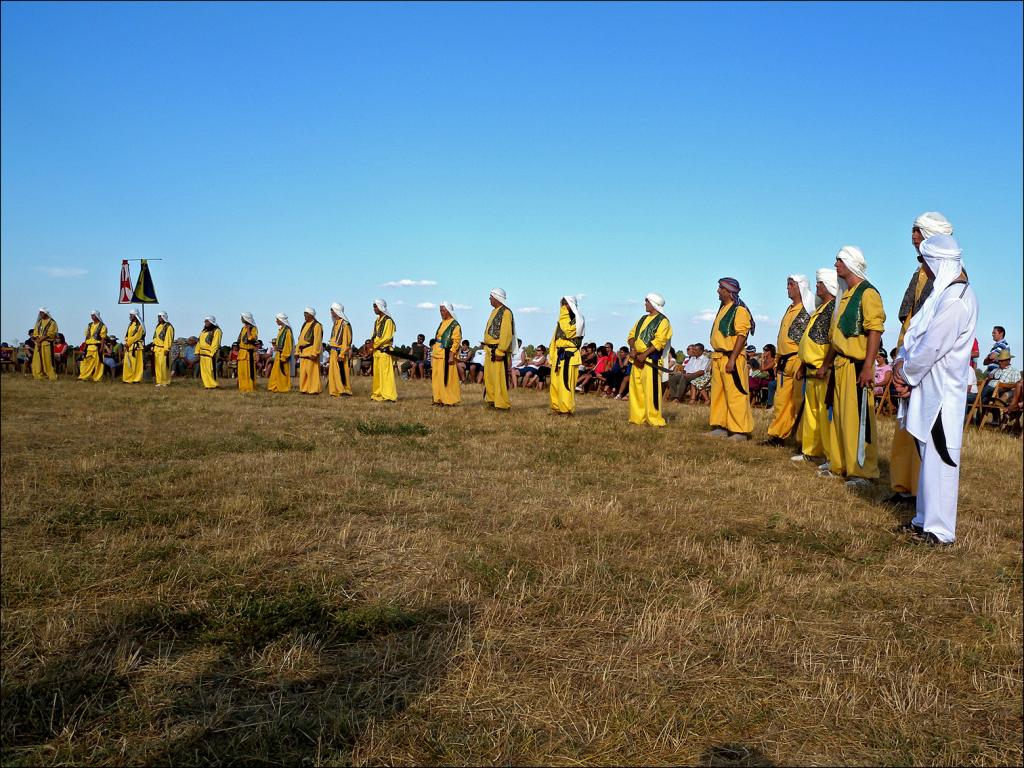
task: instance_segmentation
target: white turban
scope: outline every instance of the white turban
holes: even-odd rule
[[[821,282],[832,296],[836,295],[838,288],[838,280],[835,268],[821,268],[816,271],[816,282]]]
[[[452,319],[458,320],[455,313],[453,304],[448,301],[442,301],[440,306],[447,310]]]
[[[649,302],[656,307],[659,311],[663,309],[665,305],[665,299],[660,294],[652,292],[645,296],[645,300]]]
[[[562,297],[567,304],[570,310],[575,317],[576,333],[577,337],[585,337],[585,319],[578,308],[580,297],[573,295],[566,295]]]
[[[248,324],[255,325],[253,315],[249,312],[242,312],[241,317],[242,321]]]
[[[287,315],[283,313],[278,313],[276,316],[276,320],[281,322],[283,325],[288,326],[289,324],[289,319]]]
[[[349,320],[345,314],[343,305],[336,302],[332,303],[330,309],[339,317],[347,322]]]
[[[913,354],[915,346],[919,341],[935,313],[939,298],[945,289],[962,273],[962,251],[955,239],[949,235],[939,234],[925,239],[920,246],[920,252],[925,264],[935,277],[932,291],[918,312],[914,314],[903,340],[903,345],[896,356],[907,360],[907,353]]]
[[[919,229],[922,235],[926,239],[938,234],[947,235],[953,235],[953,226],[940,212],[926,212],[918,216],[913,225],[915,228]]]
[[[216,325],[216,318],[212,314],[210,315],[205,316],[204,320],[209,322],[214,325]]]
[[[138,309],[134,307],[132,307],[129,311],[129,315],[130,317],[134,316],[136,319],[140,319],[140,313]]]
[[[50,317],[50,313],[48,309],[44,306],[43,306],[39,308],[38,312],[46,315]]]
[[[793,274],[788,276],[788,279],[792,280],[798,285],[803,306],[808,315],[812,314],[816,307],[815,300],[815,293],[811,288],[807,277],[802,274]]]
[[[311,314],[314,318],[316,315],[316,310],[312,307],[308,306],[304,308],[304,313]]]
[[[91,315],[96,317],[98,321],[102,322],[102,318],[100,313],[99,310],[92,310]]]
[[[160,311],[157,315],[158,320],[159,319],[163,319],[166,323],[168,320],[168,315],[166,311]]]
[[[862,252],[855,246],[842,246],[837,255],[837,260],[841,260],[853,274],[862,279],[866,279],[866,272],[867,264]],[[844,292],[848,290],[849,286],[845,280],[837,277],[837,288],[835,306],[832,319],[832,326],[836,327],[840,314],[838,308]]]
[[[507,305],[507,297],[506,293],[503,289],[499,288],[495,288],[490,291],[490,296],[494,298],[504,305],[508,306]]]
[[[374,300],[373,305],[383,314],[389,317],[391,317],[388,311],[387,304],[384,299],[379,298]]]

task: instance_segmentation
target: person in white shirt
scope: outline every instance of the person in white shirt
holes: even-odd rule
[[[912,319],[893,367],[893,382],[901,401],[899,411],[900,424],[914,437],[922,460],[918,483],[915,518],[902,527],[913,533],[918,540],[934,544],[952,544],[955,537],[964,413],[969,375],[973,375],[970,362],[978,310],[977,299],[962,268],[960,247],[952,236],[939,234],[922,241],[920,251],[927,274],[934,281],[932,293]]]

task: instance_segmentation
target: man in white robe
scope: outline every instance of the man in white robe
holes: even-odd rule
[[[922,462],[919,476],[915,518],[905,526],[920,540],[933,544],[952,544],[955,536],[964,412],[969,377],[973,374],[970,363],[978,309],[977,298],[962,269],[961,250],[953,236],[940,234],[923,240],[920,249],[925,271],[933,281],[933,292],[912,319],[893,368],[893,380],[899,395],[904,398],[900,406],[900,422],[915,439]]]

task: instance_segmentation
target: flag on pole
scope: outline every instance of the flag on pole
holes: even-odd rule
[[[142,258],[139,275],[135,287],[134,292],[131,298],[131,303],[149,304],[154,303],[158,303],[147,260]]]
[[[129,265],[126,259],[122,260],[120,281],[119,304],[132,303],[132,290]]]

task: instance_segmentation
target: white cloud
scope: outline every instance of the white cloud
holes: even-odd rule
[[[610,313],[612,317],[624,317],[623,313],[615,311],[613,311]]]
[[[758,322],[769,322],[773,319],[771,316],[763,314],[758,314],[753,316],[753,319]]]
[[[88,270],[80,268],[70,267],[38,267],[38,270],[53,278],[72,278],[81,277],[87,274]]]
[[[381,287],[413,287],[436,286],[437,282],[434,280],[416,280],[405,278],[383,283]]]
[[[697,324],[709,322],[713,321],[717,313],[715,310],[709,309],[703,309],[691,318],[691,323]]]
[[[523,314],[540,314],[544,311],[539,307],[532,307],[521,307],[516,309],[516,312]]]
[[[399,299],[391,302],[391,306],[397,306],[402,305],[405,303],[404,301]]]
[[[457,310],[471,310],[473,306],[457,303],[453,303],[453,308]]]
[[[430,302],[421,302],[416,304],[416,308],[420,309],[424,309],[428,310],[436,308],[436,305]]]

